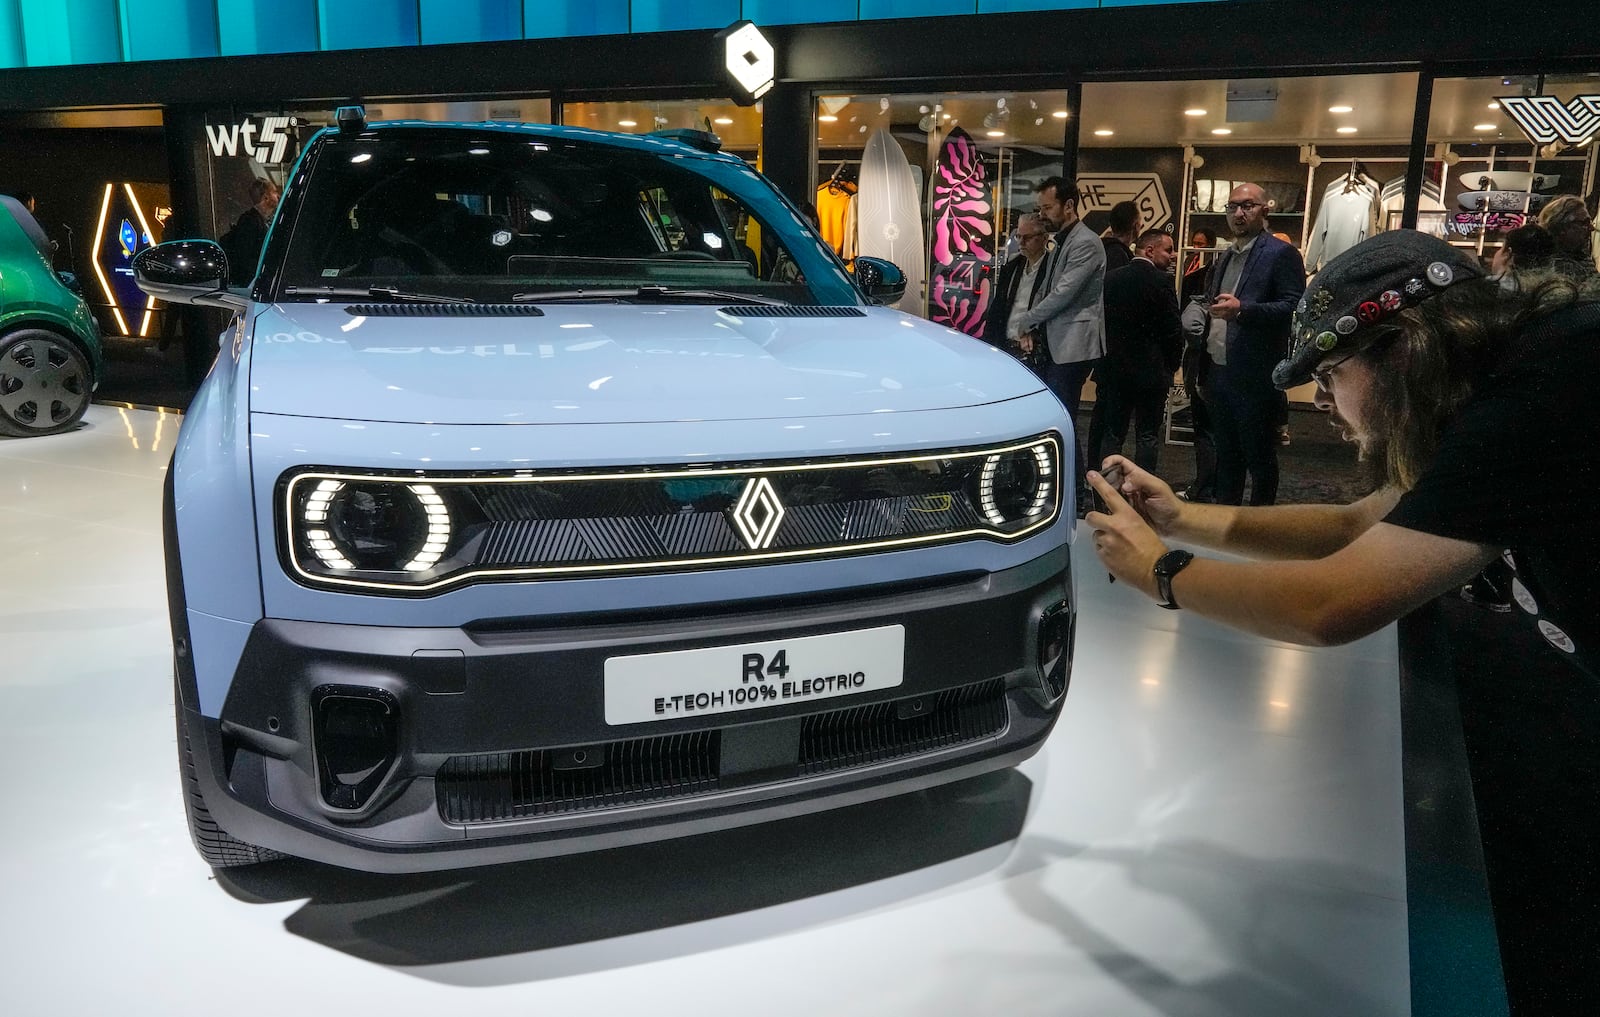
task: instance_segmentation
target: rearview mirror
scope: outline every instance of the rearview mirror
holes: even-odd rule
[[[875,303],[884,305],[898,302],[904,295],[907,285],[906,277],[900,268],[887,260],[872,257],[860,256],[853,261],[856,281],[863,293]]]
[[[171,302],[241,309],[249,305],[244,293],[227,290],[228,271],[227,258],[219,244],[208,240],[183,240],[163,243],[139,252],[133,259],[133,269],[136,282],[147,295]]]

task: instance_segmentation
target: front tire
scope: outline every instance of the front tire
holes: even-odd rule
[[[230,835],[215,822],[205,804],[198,780],[185,711],[179,700],[175,707],[180,766],[185,810],[192,839],[199,854],[212,868],[232,868],[272,861],[286,857],[283,853],[249,844]]]
[[[23,437],[53,434],[72,429],[81,420],[89,405],[93,384],[88,361],[74,343],[60,334],[45,329],[25,328],[0,338],[0,435]]]

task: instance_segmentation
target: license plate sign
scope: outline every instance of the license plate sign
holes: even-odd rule
[[[809,702],[896,687],[903,683],[904,627],[894,625],[831,634],[609,658],[605,667],[605,720],[610,726],[741,711]]]

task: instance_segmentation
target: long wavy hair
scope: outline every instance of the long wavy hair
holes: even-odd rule
[[[1376,368],[1366,410],[1370,433],[1380,436],[1368,453],[1386,483],[1407,491],[1415,485],[1436,452],[1442,432],[1471,397],[1487,370],[1496,362],[1500,350],[1535,319],[1578,302],[1581,290],[1572,280],[1547,273],[1518,273],[1514,287],[1489,278],[1464,282],[1400,314],[1398,322],[1374,338],[1364,353]]]

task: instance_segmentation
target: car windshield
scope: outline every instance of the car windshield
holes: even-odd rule
[[[287,299],[309,299],[372,289],[391,289],[482,301],[538,301],[541,292],[563,299],[657,302],[699,299],[724,302],[742,296],[758,302],[821,303],[780,232],[695,167],[701,160],[610,145],[507,133],[396,129],[349,139],[331,138],[317,156],[284,253],[279,295]],[[797,227],[785,224],[792,239],[811,243]]]

